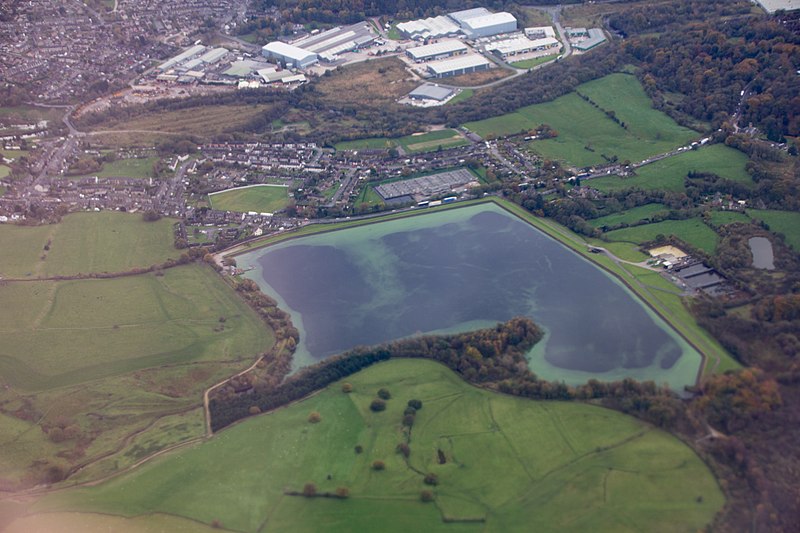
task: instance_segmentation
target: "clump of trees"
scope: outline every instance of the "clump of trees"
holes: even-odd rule
[[[386,402],[381,399],[377,398],[373,400],[372,401],[369,407],[371,411],[376,412],[380,412],[385,410],[386,408]]]

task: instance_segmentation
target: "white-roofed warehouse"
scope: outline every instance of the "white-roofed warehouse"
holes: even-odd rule
[[[461,41],[453,39],[430,44],[409,49],[406,51],[407,55],[416,61],[424,61],[444,58],[463,53],[467,51],[467,46]]]
[[[480,55],[474,54],[469,54],[438,62],[428,63],[427,66],[428,70],[433,77],[439,78],[459,75],[488,69],[491,63],[487,59]]]
[[[500,12],[481,16],[467,18],[461,22],[462,31],[470,38],[474,39],[484,37],[505,33],[513,32],[517,30],[517,20],[513,15],[507,12]]]
[[[288,67],[297,68],[305,68],[318,62],[318,58],[317,54],[280,41],[276,41],[267,44],[262,48],[262,52],[265,57],[283,63]]]

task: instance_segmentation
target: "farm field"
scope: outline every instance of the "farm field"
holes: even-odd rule
[[[655,240],[657,234],[666,236],[673,235],[693,246],[703,250],[710,254],[715,253],[718,237],[716,233],[698,218],[684,220],[666,220],[661,222],[626,228],[612,231],[605,234],[609,240],[639,243]]]
[[[654,215],[664,213],[668,211],[664,205],[655,203],[651,203],[601,217],[587,221],[595,228],[601,228],[605,226],[612,227],[622,223],[631,224],[639,222],[643,220],[648,220]]]
[[[289,203],[288,188],[284,186],[274,185],[257,185],[232,189],[208,195],[213,209],[240,212],[248,212],[253,211],[261,213],[274,213],[286,207]]]
[[[20,481],[23,474],[43,475],[51,466],[62,472],[114,452],[119,453],[97,469],[107,474],[167,445],[204,434],[204,423],[200,407],[203,389],[242,368],[271,345],[274,338],[255,313],[206,265],[188,265],[164,270],[163,275],[147,274],[119,278],[64,281],[12,282],[0,287],[3,342],[0,346],[0,372],[5,388],[0,393],[0,438],[4,451],[0,460],[0,479]],[[92,476],[94,464],[79,475]]]
[[[91,174],[91,176],[106,177],[146,178],[154,177],[153,167],[158,160],[157,156],[148,158],[120,159],[109,163],[105,163],[99,172]]]
[[[5,278],[62,276],[93,272],[119,272],[138,267],[147,267],[181,255],[173,245],[172,227],[174,220],[164,219],[153,222],[144,222],[141,215],[112,212],[76,213],[65,216],[59,224],[30,227],[10,225],[0,225],[0,240],[4,246],[4,253],[0,255],[0,276]]]
[[[548,124],[558,132],[558,138],[531,141],[530,148],[546,158],[565,161],[570,164],[581,167],[605,163],[615,156],[620,160],[640,161],[649,156],[665,152],[685,144],[697,136],[696,132],[680,126],[666,115],[653,109],[635,77],[624,74],[614,74],[579,86],[575,91],[552,101],[521,108],[513,113],[480,121],[465,123],[465,127],[483,137],[517,133],[535,128],[541,124]],[[615,105],[621,108],[597,108],[578,95],[587,90],[610,106]],[[609,94],[621,90],[631,98],[631,103],[624,104]],[[605,111],[613,111],[625,125],[617,124],[606,115]]]
[[[689,151],[637,168],[635,176],[623,178],[612,176],[590,180],[591,186],[605,192],[627,189],[634,187],[649,190],[656,189],[672,191],[681,191],[685,190],[684,181],[689,172],[696,171],[713,173],[730,180],[749,185],[753,184],[752,179],[746,171],[747,156],[741,152],[720,143]]]
[[[712,225],[716,227],[737,222],[748,223],[751,219],[746,214],[733,211],[715,211],[717,210],[711,212],[710,219]]]
[[[12,523],[6,532],[29,531],[44,520],[62,515],[76,525],[84,517],[93,522],[99,513],[117,529],[132,523],[150,532],[159,529],[165,515],[244,532],[264,530],[326,531],[505,531],[525,529],[548,531],[619,531],[631,528],[652,531],[696,531],[708,523],[725,500],[709,469],[686,445],[665,433],[619,413],[577,403],[538,402],[496,394],[466,384],[446,368],[426,360],[395,360],[376,365],[346,379],[355,389],[347,395],[336,382],[316,396],[266,415],[255,417],[216,435],[214,439],[154,460],[135,471],[90,488],[72,490],[49,496],[27,509],[31,514]],[[407,400],[421,399],[412,434],[408,464],[394,447],[405,438],[400,423]],[[302,491],[305,483],[314,483],[320,493],[347,487],[349,499],[309,498],[287,495],[285,491]],[[367,406],[382,386],[393,394],[384,412],[374,413]],[[438,476],[437,486],[424,485],[422,472]],[[422,503],[420,493],[431,489],[436,503]],[[316,425],[306,421],[313,410],[322,416]],[[386,468],[378,472],[369,466],[378,459]],[[355,445],[363,446],[363,453],[354,452]]]
[[[786,243],[797,251],[800,251],[800,213],[795,212],[752,209],[747,209],[747,214],[753,218],[764,222],[768,224],[772,232],[783,234],[786,240]]]

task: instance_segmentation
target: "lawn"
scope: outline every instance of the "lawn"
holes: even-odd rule
[[[695,531],[708,524],[725,500],[709,469],[687,446],[674,437],[620,413],[577,403],[538,402],[496,394],[465,384],[449,370],[428,360],[396,360],[379,364],[346,379],[355,387],[351,394],[341,392],[339,382],[304,401],[232,427],[206,442],[157,459],[137,470],[94,487],[53,494],[31,508],[32,515],[14,522],[7,532],[28,531],[48,516],[65,516],[78,525],[85,513],[134,517],[143,522],[166,514],[243,532],[272,531],[517,531],[620,531],[632,528],[644,531]],[[408,464],[394,449],[405,438],[400,423],[407,399],[423,401],[413,427]],[[289,497],[285,490],[302,490],[304,483],[314,483],[320,493],[347,487],[349,499]],[[393,394],[385,411],[373,414],[367,407],[381,386]],[[439,477],[436,487],[425,486],[421,477],[429,472]],[[421,503],[420,492],[431,489],[436,503]],[[313,410],[321,414],[320,423],[310,424],[306,419]],[[131,519],[118,518],[111,529],[124,528]],[[369,468],[376,459],[386,463],[383,472]],[[363,446],[363,453],[354,452],[355,445]]]
[[[561,160],[580,167],[602,164],[616,157],[620,161],[628,160],[639,161],[653,155],[666,152],[684,144],[696,137],[697,133],[678,125],[666,115],[654,109],[635,77],[625,74],[615,74],[577,86],[577,91],[545,103],[524,107],[513,113],[480,121],[468,123],[464,126],[484,137],[506,135],[532,129],[542,124],[548,124],[558,132],[557,138],[533,141],[530,145],[531,149],[549,159]],[[578,93],[592,95],[603,109],[598,109],[580,97]],[[604,110],[613,111],[625,125],[617,124],[608,117]],[[631,102],[617,99],[615,93],[620,90]]]
[[[519,69],[529,69],[557,58],[559,53],[549,55],[537,57],[529,59],[508,63],[512,66]]]
[[[44,277],[94,272],[115,272],[126,271],[136,267],[146,267],[180,256],[179,251],[173,247],[172,219],[162,219],[155,222],[144,222],[141,215],[112,212],[84,213],[68,214],[59,224],[35,226],[0,225],[0,240],[3,244],[4,253],[0,254],[0,277]]]
[[[147,158],[120,159],[109,163],[105,163],[99,172],[91,174],[91,176],[106,177],[146,178],[154,177],[153,167],[158,160],[157,156]]]
[[[213,209],[226,211],[245,212],[274,213],[286,207],[289,203],[288,187],[280,185],[257,185],[232,189],[208,195]]]
[[[732,211],[718,211],[716,210],[711,212],[710,217],[711,224],[716,227],[738,222],[747,223],[751,220],[748,216],[743,213]]]
[[[767,223],[772,232],[783,234],[788,245],[800,253],[800,213],[796,212],[753,209],[748,209],[746,213],[753,218]]]
[[[11,173],[11,168],[5,165],[0,165],[0,179],[2,179],[10,175]]]
[[[349,141],[345,141],[335,144],[334,146],[337,151],[346,150],[377,149],[387,149],[394,148],[398,145],[396,139],[392,139],[383,137],[377,138],[368,138]]]
[[[716,249],[718,237],[714,231],[702,222],[701,218],[694,218],[685,220],[667,220],[660,222],[611,231],[605,234],[609,240],[614,241],[632,242],[637,244],[649,241],[655,240],[657,235],[669,236],[673,235],[693,246],[713,255]]]
[[[639,222],[643,220],[649,220],[651,216],[667,212],[666,208],[663,204],[652,203],[636,207],[587,221],[595,228],[601,228],[605,226],[612,227],[622,223],[631,224]]]
[[[696,171],[713,173],[727,179],[750,185],[754,183],[746,170],[747,156],[739,151],[722,144],[715,144],[695,150],[689,150],[680,154],[637,168],[635,176],[623,178],[612,176],[591,180],[590,185],[602,191],[613,191],[637,187],[648,190],[684,191],[684,181],[689,172]]]
[[[3,325],[0,347],[0,374],[4,386],[0,394],[0,439],[4,451],[0,460],[0,475],[9,482],[35,479],[52,464],[65,470],[110,455],[105,463],[89,466],[76,475],[85,479],[108,474],[170,444],[203,435],[204,427],[201,405],[203,389],[245,367],[272,344],[274,337],[255,313],[206,265],[188,265],[165,270],[162,275],[148,274],[111,279],[63,281],[11,282],[0,287],[0,321]],[[67,425],[79,436],[58,441],[43,430],[54,425]]]

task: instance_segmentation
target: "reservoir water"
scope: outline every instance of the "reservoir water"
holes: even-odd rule
[[[499,206],[489,203],[377,223],[289,240],[237,257],[238,266],[252,269],[246,274],[290,313],[302,337],[295,355],[296,369],[359,345],[369,345],[418,334],[464,331],[492,325],[518,315],[529,316],[547,331],[544,339],[529,353],[530,368],[542,378],[577,384],[592,378],[610,381],[628,377],[665,383],[676,389],[694,383],[702,357],[614,277]]]
[[[753,256],[753,266],[759,269],[774,270],[774,256],[772,244],[766,237],[753,237],[748,240],[749,247]]]

